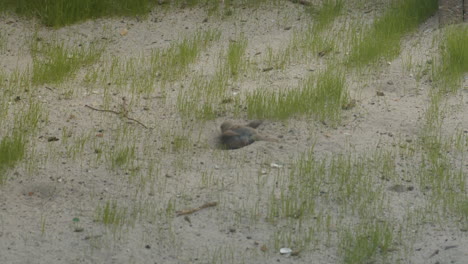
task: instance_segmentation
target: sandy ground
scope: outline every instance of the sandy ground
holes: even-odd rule
[[[335,127],[304,117],[281,122],[267,120],[259,128],[259,132],[277,138],[278,142],[258,142],[237,150],[220,150],[216,144],[220,124],[227,119],[234,119],[233,114],[227,113],[214,120],[201,123],[184,121],[180,118],[175,105],[178,91],[182,85],[189,85],[191,76],[202,72],[208,75],[214,71],[217,53],[242,32],[248,40],[247,55],[251,61],[259,61],[269,46],[276,50],[286,46],[294,31],[302,28],[309,22],[301,6],[288,3],[284,8],[264,7],[253,9],[237,10],[232,17],[221,19],[198,9],[186,9],[168,12],[153,11],[145,18],[100,19],[53,30],[11,15],[3,15],[0,19],[2,31],[6,33],[7,46],[0,54],[0,66],[7,74],[17,68],[25,70],[32,61],[27,44],[35,30],[45,39],[55,37],[68,43],[86,43],[104,38],[108,45],[98,65],[104,65],[110,56],[131,57],[149,53],[153,48],[165,48],[182,36],[200,29],[218,28],[222,33],[221,40],[202,55],[181,80],[169,84],[164,99],[157,90],[153,97],[142,98],[130,109],[130,115],[152,129],[147,129],[112,114],[93,111],[83,105],[102,107],[103,91],[99,85],[88,87],[80,79],[85,73],[80,71],[76,78],[60,86],[42,85],[38,87],[38,100],[44,105],[48,115],[34,140],[35,162],[24,162],[8,172],[8,180],[0,189],[0,263],[331,263],[342,263],[337,244],[320,243],[291,257],[281,255],[272,244],[272,230],[287,223],[265,221],[266,211],[261,206],[267,194],[257,192],[258,185],[275,186],[280,169],[270,167],[271,163],[280,164],[286,176],[295,159],[312,148],[319,158],[349,151],[365,154],[378,149],[391,149],[400,141],[415,142],[424,123],[424,114],[428,105],[429,80],[417,81],[413,75],[403,70],[404,54],[412,54],[415,61],[425,62],[434,54],[432,40],[438,29],[438,17],[429,18],[411,37],[405,38],[401,56],[366,76],[365,85],[351,76],[347,76],[352,96],[357,99],[357,106],[344,112],[342,124]],[[398,248],[390,254],[389,263],[468,263],[468,235],[455,221],[446,219],[438,223],[420,223],[410,248]],[[90,142],[119,146],[115,143],[123,125],[131,132],[120,141],[134,141],[138,150],[136,161],[146,169],[136,173],[129,169],[109,169],[108,163],[97,160],[92,143],[87,143],[77,157],[71,158],[66,149],[80,138],[100,136]],[[266,85],[275,89],[296,84],[308,74],[310,68],[320,68],[326,58],[290,66],[284,71],[262,72],[260,63],[257,78],[232,83],[230,92],[242,93]],[[117,201],[120,206],[144,208],[132,223],[113,229],[96,220],[97,208],[102,208],[106,201]],[[447,133],[459,127],[468,132],[468,98],[466,89],[448,103],[453,108],[443,130]],[[425,194],[417,187],[413,192],[388,192],[390,206],[399,214],[418,206]],[[170,150],[175,135],[188,136],[192,145],[182,151]],[[208,202],[218,202],[217,206],[206,208],[185,217],[175,215],[174,211],[201,206]],[[117,110],[123,96],[132,97],[110,84],[110,90],[115,89],[110,106]],[[256,222],[250,219],[249,213],[254,204],[259,205]],[[149,165],[154,165],[153,180],[145,179]],[[21,109],[27,103],[23,100],[11,106],[12,110]],[[64,143],[63,132],[66,127],[70,143]],[[75,91],[71,98],[64,98],[68,88]],[[47,138],[53,136],[60,138],[58,142],[48,142]],[[123,37],[119,33],[125,27],[129,33]],[[391,188],[393,182],[381,182]],[[385,96],[377,96],[376,91],[382,91]],[[241,124],[247,120],[236,118]]]

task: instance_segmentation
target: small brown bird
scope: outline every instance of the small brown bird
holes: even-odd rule
[[[223,122],[221,126],[221,131],[222,133],[220,138],[222,144],[228,149],[237,149],[251,144],[256,141],[262,140],[271,141],[277,141],[266,137],[259,135],[255,129],[264,121],[256,120],[251,122],[246,125],[236,125],[229,121]]]

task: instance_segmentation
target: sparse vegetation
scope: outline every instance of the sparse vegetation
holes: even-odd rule
[[[83,66],[91,65],[99,59],[103,50],[103,47],[96,44],[92,44],[87,47],[69,47],[62,43],[45,43],[33,40],[32,50],[31,51],[33,57],[32,84],[56,83],[60,83],[72,75]]]
[[[86,34],[102,36],[81,46],[82,29],[27,28],[17,21],[10,23],[34,37],[18,45],[28,47],[24,58],[18,47],[8,47],[8,56],[1,52],[10,35],[0,32],[0,59],[6,58],[0,73],[0,186],[6,212],[12,215],[4,219],[1,226],[17,228],[15,207],[29,223],[18,231],[21,237],[35,242],[37,232],[45,242],[58,233],[70,234],[70,222],[61,220],[64,206],[68,215],[80,216],[79,228],[71,227],[85,242],[75,243],[80,252],[87,252],[97,259],[110,254],[125,247],[134,252],[154,248],[178,259],[164,258],[162,262],[260,263],[280,260],[279,249],[292,248],[290,260],[305,263],[318,256],[330,262],[347,263],[403,263],[418,253],[412,247],[429,235],[449,234],[463,243],[468,225],[467,166],[468,136],[461,117],[466,109],[465,99],[453,100],[467,71],[467,26],[448,27],[436,38],[432,48],[441,51],[430,60],[405,48],[402,58],[391,62],[391,70],[367,67],[383,58],[390,60],[400,53],[400,43],[436,10],[436,1],[411,0],[407,1],[327,0],[304,6],[291,1],[199,0],[178,0],[155,6],[156,1],[62,1],[44,0],[0,2],[0,10],[14,9],[25,16],[38,16],[43,23],[56,27],[99,16],[150,14],[152,20],[134,22],[135,32],[146,34],[145,27],[166,41],[155,41],[149,36],[122,36],[117,31],[102,37],[103,29],[85,29]],[[218,149],[219,124],[227,119],[264,119],[257,132],[272,139],[235,150]],[[33,210],[26,215],[18,202],[41,204],[41,211]],[[177,212],[216,201],[215,205],[180,216]],[[121,28],[121,21],[104,21],[102,27]],[[18,191],[11,175],[18,178],[24,198],[17,199]],[[130,38],[136,39],[130,52],[121,53]],[[363,9],[355,10],[354,3],[373,9],[362,18]],[[143,126],[126,119],[127,115],[143,121]],[[59,34],[67,32],[69,40],[64,42]],[[388,89],[375,95],[375,86]],[[64,250],[69,243],[52,244]],[[354,69],[367,69],[366,74],[357,74]],[[167,33],[180,28],[180,35]],[[7,261],[18,256],[7,253]],[[109,3],[122,5],[106,9]],[[34,187],[43,181],[46,187]]]
[[[342,13],[345,2],[342,0],[325,0],[321,2],[321,6],[317,7],[318,6],[313,6],[309,8],[308,13],[309,11],[314,19],[314,30],[321,31],[327,27],[337,17]]]
[[[131,58],[127,60],[123,60],[117,57],[112,57],[109,64],[106,67],[106,75],[101,75],[101,80],[103,84],[111,83],[122,89],[129,87],[132,93],[142,93],[149,94],[155,90],[158,83],[163,89],[166,83],[175,81],[186,72],[190,64],[194,62],[199,57],[200,53],[207,49],[220,38],[220,32],[215,30],[209,30],[205,31],[199,31],[190,36],[183,37],[179,42],[175,42],[166,49],[152,49],[150,56],[146,55],[136,58]],[[98,80],[97,76],[89,79]]]
[[[6,174],[7,169],[15,166],[17,162],[21,160],[24,156],[25,152],[25,146],[26,142],[20,133],[15,133],[11,136],[7,136],[2,138],[0,142],[0,185],[4,183],[7,179]]]
[[[311,115],[319,120],[336,122],[340,121],[342,105],[346,104],[348,100],[348,94],[343,73],[338,69],[332,69],[330,68],[316,74],[312,74],[303,82],[297,87],[289,88],[284,91],[274,92],[268,89],[261,90],[257,90],[250,95],[248,95],[246,99],[248,114],[250,118],[285,119],[293,116],[302,115]]]
[[[466,44],[468,41],[468,26],[464,25],[453,26],[446,29],[441,44],[441,59],[435,70],[435,78],[440,81],[438,84],[442,92],[447,92],[449,91],[454,92],[458,90],[462,87],[461,83],[465,73],[468,73],[468,48]]]
[[[393,2],[386,12],[373,23],[370,28],[366,28],[360,32],[352,49],[348,60],[351,65],[360,67],[365,66],[378,60],[382,57],[390,60],[400,53],[400,42],[402,37],[406,34],[412,31],[421,23],[434,14],[438,7],[438,0],[399,0]]]
[[[11,9],[18,13],[29,17],[34,16],[39,18],[45,25],[57,27],[88,19],[97,18],[104,16],[129,16],[147,13],[154,5],[156,1],[146,0],[138,0],[134,1],[122,0],[73,0],[69,1],[65,0],[24,0],[20,1],[10,0],[5,0],[0,7],[0,11]]]

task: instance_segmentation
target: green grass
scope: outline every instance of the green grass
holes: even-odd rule
[[[5,174],[8,169],[14,167],[16,163],[24,157],[25,153],[26,142],[23,136],[19,133],[13,133],[13,135],[3,137],[0,142],[0,185],[5,183],[7,178]]]
[[[308,11],[314,19],[314,30],[321,31],[327,27],[332,21],[342,13],[344,5],[344,0],[323,0],[320,7],[311,6]]]
[[[111,167],[114,168],[122,168],[129,167],[133,164],[136,157],[135,148],[134,146],[127,146],[123,147],[119,147],[119,148],[115,150],[111,150],[110,156],[109,158],[111,162]]]
[[[228,70],[232,76],[236,77],[238,76],[240,72],[244,71],[247,64],[244,57],[245,51],[247,47],[247,39],[243,36],[241,36],[238,40],[230,42],[229,45],[227,53],[227,61],[226,65],[228,69]]]
[[[326,0],[319,6],[311,6],[308,11],[314,21],[306,29],[295,31],[292,38],[285,49],[275,52],[270,48],[267,49],[265,61],[267,66],[283,70],[293,62],[306,62],[311,60],[316,57],[319,52],[323,52],[328,53],[336,48],[335,40],[337,37],[337,33],[331,29],[326,31],[335,19],[341,15],[344,5],[343,0]]]
[[[163,90],[167,83],[172,82],[176,80],[186,73],[190,65],[196,61],[200,54],[220,39],[221,33],[215,30],[208,30],[204,31],[198,31],[189,36],[183,37],[180,41],[174,42],[166,49],[154,49],[149,56],[146,54],[136,58],[132,58],[125,60],[115,56],[110,58],[110,62],[105,67],[107,73],[99,78],[92,74],[88,77],[88,81],[96,80],[100,80],[102,84],[106,84],[110,83],[122,89],[129,87],[132,92],[139,94],[144,93],[149,94],[155,90],[157,83]],[[94,70],[96,76],[98,70]],[[107,87],[104,92],[106,95]]]
[[[385,261],[386,255],[393,243],[394,237],[394,231],[389,223],[376,221],[375,220],[368,224],[363,223],[359,226],[345,232],[341,238],[340,245],[343,257],[343,263],[349,264],[360,263],[386,263]]]
[[[116,200],[111,200],[113,201],[108,200],[104,205],[97,207],[95,214],[95,220],[102,223],[106,226],[110,228],[114,233],[121,231],[124,226],[133,224],[134,223],[129,221],[133,220],[129,216],[131,209],[124,206],[119,206]]]
[[[421,151],[421,156],[420,165],[416,172],[418,182],[421,189],[430,191],[430,205],[438,210],[436,211],[458,215],[467,220],[468,216],[464,206],[468,198],[466,191],[467,181],[466,172],[463,171],[463,162],[458,162],[466,159],[466,154],[468,150],[468,136],[463,134],[461,131],[450,132],[446,136],[444,129],[444,117],[447,113],[447,109],[444,105],[445,99],[439,91],[433,91],[431,95],[431,100],[425,116],[426,122],[419,136]]]
[[[311,150],[303,154],[291,164],[289,171],[280,171],[275,179],[276,187],[267,187],[267,192],[271,190],[266,202],[266,217],[267,221],[278,227],[271,235],[271,242],[274,248],[278,249],[286,245],[294,250],[307,251],[313,248],[337,246],[339,255],[343,258],[343,263],[368,263],[375,259],[379,264],[386,258],[390,248],[396,243],[401,243],[399,233],[400,223],[394,222],[394,217],[388,207],[388,199],[385,189],[386,178],[391,179],[396,179],[397,155],[377,151],[369,154],[357,155],[350,153],[321,157]]]
[[[38,17],[45,25],[57,27],[89,19],[107,16],[130,16],[140,14],[144,14],[150,11],[157,1],[149,0],[18,0],[4,0],[3,5],[0,5],[0,11],[10,9],[21,15]]]
[[[90,19],[94,19],[102,17],[123,16],[145,16],[154,8],[161,9],[165,9],[187,7],[202,7],[208,10],[208,14],[215,14],[220,13],[224,16],[231,16],[235,9],[248,7],[253,8],[257,7],[262,4],[280,4],[279,0],[272,1],[270,0],[248,1],[244,0],[225,1],[224,8],[220,9],[220,1],[208,0],[176,0],[168,1],[163,5],[158,5],[158,0],[17,0],[4,0],[0,2],[0,12],[10,10],[22,15],[29,17],[38,17],[42,23],[48,26],[58,27]]]
[[[342,105],[346,104],[348,100],[348,93],[345,82],[344,73],[338,69],[332,69],[331,68],[312,74],[297,87],[276,92],[267,89],[263,90],[257,90],[247,96],[246,101],[247,107],[247,111],[249,118],[261,118],[283,120],[294,116],[305,115],[311,116],[319,120],[337,122],[340,120]]]
[[[371,25],[369,29],[364,28],[356,42],[352,48],[348,61],[351,66],[356,66],[361,67],[377,61],[383,57],[387,59],[393,58],[399,54],[400,50],[400,42],[402,37],[416,28],[421,23],[436,12],[438,8],[438,0],[398,0],[391,4],[388,10]]]
[[[182,117],[187,118],[195,118],[199,120],[211,120],[220,115],[228,109],[232,109],[231,105],[238,105],[239,101],[238,97],[233,98],[226,94],[229,80],[238,80],[239,76],[246,72],[248,67],[248,63],[245,58],[244,54],[247,46],[247,40],[241,35],[237,40],[230,42],[226,51],[221,53],[219,62],[216,67],[217,71],[209,78],[202,76],[195,76],[190,85],[190,89],[185,89],[179,93],[177,100],[177,108]]]
[[[174,80],[182,75],[186,71],[187,67],[197,59],[201,52],[207,49],[215,42],[219,40],[221,36],[221,32],[216,30],[207,30],[205,31],[198,31],[191,36],[183,38],[181,42],[171,44],[168,50],[163,50],[157,49],[152,52],[150,64],[151,66],[151,73],[156,75],[159,73],[161,75],[160,79]]]
[[[280,199],[276,199],[273,193],[269,200],[268,213],[267,219],[284,218],[301,219],[316,216],[322,209],[322,203],[327,203],[337,204],[340,208],[337,214],[345,216],[358,216],[364,219],[372,217],[380,211],[384,198],[382,187],[374,183],[380,183],[378,175],[384,174],[383,169],[391,163],[391,167],[395,167],[395,156],[383,156],[377,152],[372,157],[387,161],[376,165],[371,158],[364,155],[358,157],[351,154],[345,154],[335,157],[317,158],[311,150],[305,153],[295,162],[288,177],[281,179],[281,190]]]
[[[0,54],[4,53],[7,48],[7,39],[5,35],[5,32],[0,32]]]
[[[24,70],[14,69],[10,74],[6,75],[5,73],[5,80],[7,80],[5,85],[6,91],[16,93],[26,90],[31,90],[32,83],[30,69],[28,68]]]
[[[12,128],[8,135],[3,136],[0,141],[0,184],[3,184],[7,178],[6,176],[7,170],[13,167],[27,155],[26,149],[28,140],[29,137],[34,136],[38,129],[40,121],[45,118],[45,116],[40,105],[36,102],[30,101],[28,105],[22,110],[14,115],[14,124],[4,123],[5,128],[12,125]]]
[[[96,44],[92,44],[87,47],[69,47],[62,43],[46,43],[33,40],[33,44],[31,50],[33,57],[32,80],[33,84],[37,85],[47,83],[60,83],[69,78],[81,68],[85,66],[90,65],[97,61],[100,57],[103,51],[103,47]]]
[[[445,33],[443,35],[443,40],[441,43],[441,58],[439,64],[436,69],[435,79],[439,81],[439,89],[443,92],[454,92],[458,90],[462,87],[461,83],[465,73],[468,73],[468,26],[464,25],[457,26],[452,26],[446,29]]]

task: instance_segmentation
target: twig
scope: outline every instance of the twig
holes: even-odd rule
[[[180,211],[176,211],[176,216],[180,216],[185,215],[192,214],[196,212],[205,208],[217,206],[216,205],[219,203],[215,202],[208,202],[197,208],[189,209]]]
[[[121,112],[119,112],[112,110],[102,109],[98,109],[88,105],[85,105],[85,107],[89,108],[95,111],[104,112],[108,112],[116,114],[122,116],[127,119],[135,122],[139,124],[145,128],[147,129],[148,127],[141,122],[135,119],[129,117],[125,115]]]
[[[305,6],[311,6],[312,4],[312,3],[306,0],[288,0],[293,3],[297,3]]]

